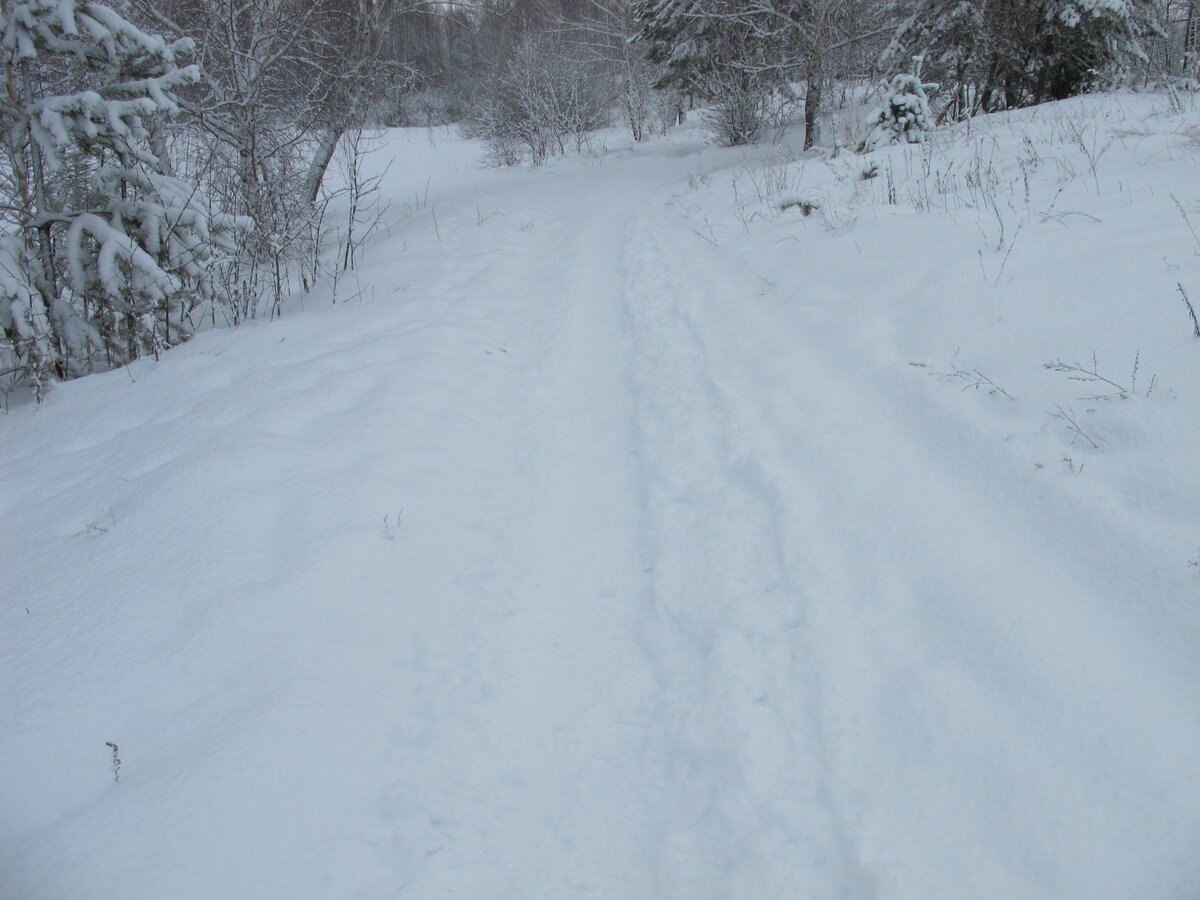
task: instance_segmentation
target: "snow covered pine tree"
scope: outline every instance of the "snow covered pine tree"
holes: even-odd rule
[[[918,76],[913,74],[897,74],[893,79],[884,96],[883,105],[870,113],[866,121],[869,131],[858,146],[859,153],[867,153],[886,145],[899,142],[918,143],[934,128],[934,120],[930,110],[926,89],[933,89],[933,84],[923,84]]]
[[[190,40],[168,41],[140,30],[110,5],[76,0],[0,0],[0,44],[5,55],[4,88],[0,101],[3,209],[0,213],[0,369],[9,384],[24,381],[35,386],[40,397],[48,382],[118,365],[186,339],[191,330],[191,315],[209,290],[211,268],[242,222],[206,210],[194,187],[168,176],[166,163],[151,151],[150,118],[176,112],[175,91],[200,79],[199,68],[178,61],[193,48]]]
[[[920,53],[928,63],[924,75],[940,83],[946,100],[941,116],[951,119],[1065,98],[1092,88],[1102,77],[1134,62],[1147,60],[1141,43],[1156,31],[1152,0],[1035,0],[1025,3],[996,3],[985,0],[915,0],[910,17],[902,23],[879,61],[885,70],[895,70]]]

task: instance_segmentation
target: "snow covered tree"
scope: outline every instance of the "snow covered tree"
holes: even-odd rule
[[[715,101],[717,114],[711,121],[728,143],[744,143],[755,139],[764,122],[765,111],[772,96],[792,99],[792,83],[802,81],[805,86],[805,149],[812,147],[818,136],[822,97],[826,79],[833,74],[854,75],[854,58],[858,49],[893,29],[881,26],[881,5],[871,0],[639,0],[640,38],[650,44],[649,58],[665,63],[670,74],[660,82]]]
[[[908,57],[921,54],[926,59],[926,74],[943,84],[948,101],[946,114],[955,117],[1065,98],[1089,89],[1104,72],[1130,59],[1144,59],[1141,41],[1155,30],[1149,17],[1149,0],[918,0],[880,60],[885,68],[907,65]]]
[[[640,0],[636,10],[641,29],[638,38],[647,43],[649,60],[666,66],[667,74],[658,82],[661,86],[715,101],[709,122],[719,139],[730,146],[755,142],[765,124],[767,106],[774,91],[790,92],[786,73],[796,63],[785,50],[793,33],[763,8],[736,0]]]
[[[633,0],[581,0],[574,4],[568,1],[569,8],[551,23],[550,28],[560,35],[563,43],[573,48],[575,55],[593,69],[605,92],[617,98],[622,118],[635,141],[641,141],[655,130],[664,132],[678,121],[675,96],[654,89],[654,85],[664,74],[661,68],[647,60],[643,49],[632,41],[639,29]]]
[[[1166,78],[1173,87],[1183,87],[1195,90],[1200,72],[1200,0],[1150,0],[1149,15],[1157,29],[1142,42],[1148,58],[1144,69],[1152,79]]]
[[[143,17],[174,37],[196,36],[195,60],[205,74],[200,86],[187,94],[184,112],[191,129],[187,140],[174,142],[175,164],[227,210],[254,220],[254,227],[241,242],[231,266],[224,269],[221,315],[228,325],[279,312],[288,296],[310,287],[319,275],[325,174],[344,135],[363,126],[386,93],[403,91],[410,66],[391,57],[390,35],[405,6],[398,0],[137,0]]]
[[[933,86],[923,84],[916,74],[899,74],[894,77],[884,97],[883,105],[870,113],[867,119],[868,132],[859,145],[859,152],[870,152],[882,146],[898,142],[919,143],[934,126],[926,89]]]
[[[575,47],[545,35],[525,34],[477,98],[469,129],[487,142],[493,161],[513,166],[526,157],[536,166],[555,153],[565,153],[570,143],[578,152],[591,132],[606,124],[609,95],[589,70],[592,66],[575,51]]]
[[[1142,46],[1144,39],[1157,30],[1150,17],[1150,3],[1146,0],[1045,0],[1035,38],[1036,46],[1043,57],[1027,67],[1026,96],[1036,103],[1051,99],[1064,99],[1092,88],[1103,75],[1123,64],[1147,59]]]
[[[308,272],[317,252],[318,234],[310,195],[318,188],[333,149],[323,153],[326,111],[337,90],[338,57],[322,26],[320,4],[299,0],[171,0],[145,9],[142,13],[178,40],[185,34],[197,37],[195,60],[206,77],[188,97],[184,112],[192,129],[188,139],[174,147],[174,165],[205,186],[224,208],[253,220],[254,227],[245,235],[230,266],[222,272],[223,290],[219,315],[230,326],[277,311],[294,285],[297,270]]]
[[[151,147],[153,119],[177,111],[176,92],[198,80],[200,71],[182,60],[193,48],[187,39],[169,42],[140,30],[111,6],[86,0],[5,0],[0,8],[0,41],[5,57],[5,90],[0,102],[0,151],[5,155],[3,233],[0,243],[0,367],[43,388],[49,379],[70,377],[120,364],[184,340],[192,330],[191,314],[210,292],[212,269],[240,223],[208,211],[193,187],[170,176]]]

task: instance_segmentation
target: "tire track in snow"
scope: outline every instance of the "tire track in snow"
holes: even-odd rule
[[[731,399],[713,379],[711,360],[685,309],[709,289],[683,267],[674,266],[655,230],[642,216],[627,243],[626,301],[637,354],[634,364],[646,524],[643,546],[647,575],[644,643],[657,672],[660,693],[646,762],[660,805],[656,895],[671,898],[806,896],[850,897],[870,894],[825,788],[826,752],[816,694],[820,677],[806,643],[805,598],[784,564],[774,490],[768,477],[749,460],[733,453]]]

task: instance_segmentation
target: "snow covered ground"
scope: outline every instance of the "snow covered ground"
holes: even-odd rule
[[[316,297],[284,320],[202,335],[161,360],[58,386],[41,407],[15,406],[0,418],[0,760],[0,898],[89,898],[728,898],[1187,898],[1200,889],[1200,441],[1200,349],[1179,288],[1200,305],[1200,112],[1170,113],[1165,96],[1091,97],[983,120],[869,156],[804,157],[786,140],[745,151],[706,146],[698,130],[532,170],[481,170],[479,146],[438,131],[389,134],[386,226],[332,306]]]

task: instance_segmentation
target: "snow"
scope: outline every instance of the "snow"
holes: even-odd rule
[[[614,131],[609,152],[516,171],[480,169],[481,146],[443,131],[391,131],[376,164],[393,207],[357,271],[278,321],[206,333],[154,360],[56,386],[40,407],[14,403],[0,419],[0,538],[6,572],[0,606],[0,896],[19,898],[905,898],[1178,898],[1200,891],[1200,619],[1197,343],[1176,285],[1200,303],[1196,112],[1169,113],[1163,96],[1104,95],[988,118],[864,157],[801,155],[792,142],[737,150],[708,147],[697,129],[629,148]],[[1088,368],[1117,383],[1079,381]]]

